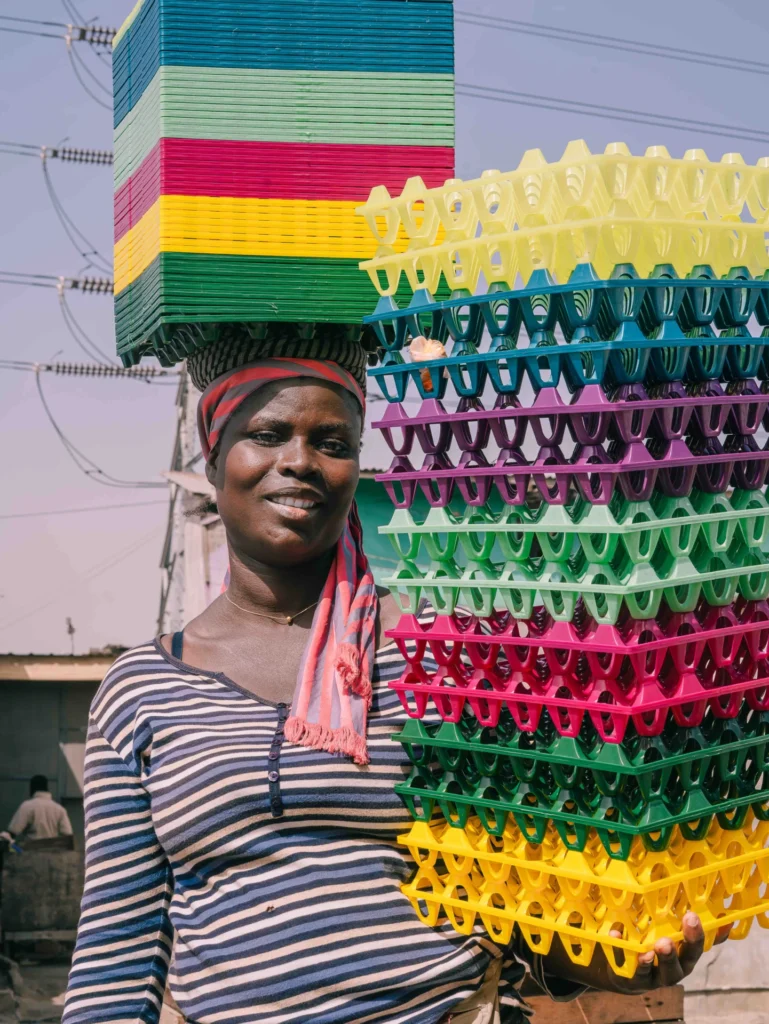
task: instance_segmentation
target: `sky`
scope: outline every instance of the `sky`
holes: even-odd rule
[[[0,370],[0,436],[3,440],[3,486],[0,490],[0,652],[68,652],[67,619],[72,618],[77,652],[111,643],[133,645],[147,639],[155,631],[160,585],[159,560],[167,513],[165,489],[112,489],[82,474],[69,458],[45,416],[33,374]],[[642,3],[590,0],[568,3],[545,0],[456,0],[455,9],[668,46],[679,51],[678,59],[664,59],[486,27],[457,24],[456,81],[518,92],[761,130],[765,124],[767,75],[705,66],[679,59],[695,50],[761,62],[769,48],[769,12],[765,0],[646,0]],[[585,139],[593,151],[622,140],[637,154],[651,145],[666,145],[673,156],[702,147],[712,159],[736,150],[750,163],[769,153],[769,146],[714,136],[703,131],[630,123],[572,112],[459,96],[457,100],[457,175],[475,178],[484,168],[512,169],[527,149],[540,148],[548,160],[557,159],[570,139]],[[97,464],[120,479],[160,483],[170,458],[175,424],[174,389],[132,382],[46,375],[40,381],[59,427]],[[0,33],[0,140],[111,150],[111,113],[87,95],[72,72],[64,41]],[[0,155],[0,270],[77,276],[85,263],[63,233],[47,194],[39,160]],[[65,330],[55,290],[0,286],[0,359],[86,361],[86,357]],[[112,244],[111,169],[51,162],[51,178],[65,210],[90,241],[109,258]],[[111,298],[70,293],[69,300],[77,320],[106,353],[114,350]],[[135,0],[75,0],[85,20],[117,27]],[[4,0],[2,13],[59,22],[67,20],[61,0]],[[109,63],[80,48],[90,70],[109,90]],[[386,464],[383,446],[370,434],[364,456],[370,464]],[[87,78],[96,95],[108,105],[108,94]],[[61,510],[84,508],[94,511],[61,514]],[[99,509],[117,503],[132,507]]]

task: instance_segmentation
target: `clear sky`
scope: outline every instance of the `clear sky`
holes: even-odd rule
[[[68,651],[65,617],[74,621],[78,651],[110,642],[132,644],[145,640],[154,630],[159,594],[159,557],[166,516],[165,491],[111,490],[78,473],[44,417],[33,375],[0,370],[0,429],[3,442],[4,486],[0,492],[0,516],[127,502],[158,502],[141,507],[32,518],[0,518],[0,651]],[[767,131],[766,102],[769,77],[486,28],[457,25],[457,81]],[[762,61],[769,50],[769,7],[765,0],[646,0],[642,3],[590,0],[568,3],[549,0],[456,0],[456,9],[654,43]],[[691,131],[626,123],[578,114],[458,97],[457,174],[473,178],[485,168],[514,168],[527,148],[540,147],[548,159],[556,159],[570,139],[585,138],[593,150],[623,139],[635,153],[662,143],[676,156],[691,147],[703,147],[712,158],[737,150],[750,163],[769,152],[769,147]],[[169,460],[174,428],[173,390],[129,381],[105,381],[44,375],[43,387],[59,424],[88,456],[118,478],[156,481]],[[112,147],[111,114],[86,95],[72,72],[63,41],[0,33],[0,140],[52,145],[67,137],[72,146],[107,149]],[[54,216],[38,161],[0,155],[0,270],[75,276],[84,265]],[[85,360],[64,328],[55,291],[0,286],[0,358]],[[52,163],[51,174],[64,207],[82,231],[109,257],[112,226],[110,169]],[[111,299],[70,293],[70,301],[77,318],[106,352],[114,347]],[[60,0],[4,0],[1,13],[54,21],[67,21]],[[105,25],[119,26],[134,0],[75,0],[84,16]],[[109,87],[109,66],[80,49],[93,73]],[[367,462],[385,461],[381,448],[370,434],[366,450]]]

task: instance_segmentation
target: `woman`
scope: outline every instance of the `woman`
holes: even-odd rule
[[[365,370],[355,345],[316,349],[316,359],[272,358],[232,370],[237,358],[214,350],[190,362],[197,384],[206,388],[198,411],[201,440],[229,545],[230,575],[228,590],[182,632],[133,649],[115,662],[94,700],[86,758],[87,880],[63,1024],[157,1021],[174,936],[171,990],[186,1019],[201,1024],[325,1024],[475,1022],[520,1019],[522,1011],[514,986],[524,977],[523,960],[554,997],[570,998],[587,985],[637,991],[675,982],[690,971],[702,951],[702,928],[692,914],[680,952],[662,939],[632,982],[616,979],[598,956],[589,969],[575,967],[561,951],[534,957],[520,940],[502,951],[483,933],[460,937],[448,927],[425,928],[399,890],[413,866],[396,839],[410,822],[392,787],[409,771],[403,751],[390,737],[405,717],[387,683],[402,672],[403,659],[384,634],[399,618],[391,596],[377,592],[363,552],[354,504],[364,413]]]

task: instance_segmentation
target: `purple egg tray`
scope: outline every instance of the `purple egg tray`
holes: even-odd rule
[[[642,384],[624,385],[608,396],[600,386],[589,385],[579,390],[567,404],[556,389],[540,390],[530,407],[522,407],[516,395],[499,394],[492,409],[486,409],[479,398],[460,398],[456,411],[447,410],[438,398],[423,400],[417,415],[410,415],[400,403],[389,404],[382,419],[372,424],[379,429],[394,456],[410,455],[415,439],[426,455],[446,454],[454,442],[462,452],[481,452],[493,440],[500,449],[514,449],[522,445],[531,431],[539,446],[557,446],[563,442],[567,428],[575,444],[598,445],[608,440],[629,444],[651,438],[670,442],[691,434],[700,439],[714,439],[725,433],[751,437],[762,425],[769,431],[769,392],[754,381],[743,381],[725,388],[716,380],[697,385],[672,382],[647,390]]]
[[[528,460],[519,446],[504,447],[492,465],[482,450],[464,450],[455,465],[445,451],[427,454],[420,469],[415,469],[407,455],[396,455],[388,472],[377,475],[396,508],[411,507],[420,491],[432,507],[447,507],[458,490],[467,505],[480,507],[488,501],[494,488],[506,505],[525,505],[530,484],[534,485],[542,500],[549,504],[566,504],[577,490],[584,499],[595,504],[608,504],[618,486],[628,501],[647,501],[656,487],[671,497],[688,497],[694,486],[707,493],[724,493],[730,486],[750,491],[763,487],[769,472],[769,449],[760,447],[752,435],[731,435],[724,444],[714,437],[703,441],[661,440],[610,443],[608,450],[598,444],[578,444],[568,460],[557,445],[542,445],[533,461]]]

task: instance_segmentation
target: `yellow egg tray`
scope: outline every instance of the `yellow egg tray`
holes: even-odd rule
[[[449,179],[443,186],[428,189],[419,176],[408,180],[400,196],[392,197],[385,186],[374,187],[367,202],[359,208],[380,245],[391,246],[401,230],[405,230],[411,248],[432,247],[441,228],[450,242],[469,241],[479,235],[505,235],[516,229],[598,219],[606,216],[644,220],[677,220],[769,223],[769,156],[749,166],[738,153],[725,153],[719,162],[710,161],[702,149],[689,149],[682,159],[672,158],[664,146],[649,147],[643,156],[633,156],[625,143],[610,143],[602,154],[592,154],[584,140],[570,141],[559,161],[548,164],[539,148],[527,151],[515,171],[488,170],[475,180]]]
[[[701,917],[709,949],[719,929],[731,924],[730,938],[745,938],[755,917],[761,926],[769,929],[769,823],[749,819],[742,831],[726,831],[714,824],[704,841],[687,841],[679,836],[665,852],[651,853],[638,842],[628,861],[613,860],[596,841],[581,852],[566,849],[553,832],[540,845],[529,844],[514,826],[501,837],[490,837],[475,818],[463,831],[446,825],[415,822],[409,833],[398,838],[418,863],[416,877],[402,888],[423,923],[433,927],[445,916],[460,934],[471,934],[481,922],[495,943],[508,944],[517,926],[532,951],[546,955],[556,933],[573,963],[587,966],[599,946],[615,974],[631,978],[638,967],[638,955],[651,949],[659,938],[682,939],[681,922],[686,911],[693,910]]]
[[[527,226],[508,232],[482,235],[476,238],[438,242],[429,246],[401,251],[402,242],[380,247],[375,257],[360,263],[380,295],[394,295],[404,274],[412,290],[426,289],[434,295],[443,277],[449,289],[475,293],[482,273],[486,287],[502,284],[507,290],[516,287],[519,279],[526,285],[535,270],[547,270],[563,285],[578,265],[590,263],[600,279],[608,279],[617,266],[631,264],[639,276],[646,277],[659,265],[670,265],[674,275],[683,278],[698,266],[707,265],[720,277],[736,266],[745,266],[752,275],[761,276],[769,267],[765,227],[754,223],[675,219],[671,218],[642,221],[631,216],[612,216],[570,221],[554,225]]]
[[[355,202],[290,199],[268,199],[166,195],[160,197],[141,218],[115,245],[115,292],[121,291],[140,275],[161,252],[174,252],[257,256],[357,259],[374,254],[375,246],[362,219],[355,215]],[[405,236],[394,247],[405,248]]]

